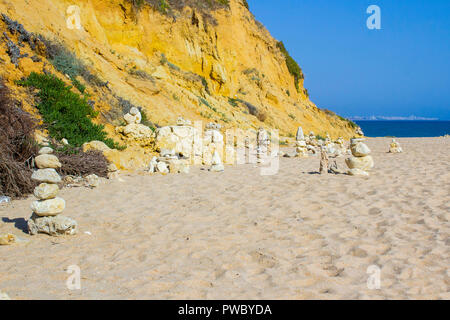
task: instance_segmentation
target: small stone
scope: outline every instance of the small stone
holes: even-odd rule
[[[16,237],[12,234],[0,234],[0,245],[10,245],[16,242]]]
[[[34,193],[35,197],[41,200],[45,200],[52,199],[56,197],[59,191],[59,188],[57,184],[52,184],[42,183],[34,189]]]
[[[69,143],[67,139],[64,138],[60,141],[65,145],[69,145]]]
[[[212,165],[210,169],[211,172],[223,172],[224,170],[224,165],[222,164],[218,164],[216,165]]]
[[[28,221],[28,229],[30,234],[35,235],[39,233],[47,234],[53,236],[68,235],[72,235],[76,234],[77,230],[77,222],[70,218],[59,215],[54,217],[40,217],[35,214],[33,214]]]
[[[35,159],[36,166],[40,169],[53,168],[53,169],[60,168],[61,164],[58,158],[55,156],[51,154],[44,154],[37,156]]]
[[[111,150],[104,142],[93,140],[95,141],[88,142],[83,144],[82,146],[83,152],[87,152],[91,150],[95,151],[99,151],[104,152]]]
[[[156,172],[157,168],[158,160],[157,162],[157,158],[155,155],[155,158],[154,156],[150,162],[149,167],[149,172],[152,173]]]
[[[0,291],[0,300],[10,300],[12,299],[8,296],[9,295],[5,293],[1,291]]]
[[[130,114],[134,116],[139,114],[140,112],[138,108],[134,107],[132,107],[129,112]]]
[[[38,153],[40,154],[38,155],[51,154],[55,151],[50,147],[44,147],[40,149]]]
[[[109,180],[118,179],[119,177],[119,172],[117,171],[113,172],[108,172],[107,176]]]
[[[297,153],[295,149],[294,151],[288,150],[290,151],[286,151],[283,156],[283,157],[288,158],[293,158],[297,156]]]
[[[188,126],[192,125],[192,122],[189,120],[187,120],[182,117],[178,117],[177,122],[177,126]]]
[[[93,174],[92,174],[85,177],[86,185],[87,187],[94,188],[98,187],[100,184],[100,179],[97,175]]]
[[[110,163],[108,166],[108,172],[114,172],[118,171],[118,170],[117,166],[113,163]]]
[[[36,181],[46,183],[51,183],[56,184],[62,182],[61,178],[54,168],[49,168],[47,169],[39,169],[33,172],[32,176],[31,178]]]
[[[165,174],[168,174],[169,173],[169,169],[167,163],[160,161],[162,162],[158,162],[156,167],[158,172]]]
[[[160,154],[161,157],[170,157],[175,156],[175,150],[173,149],[161,149]]]
[[[65,200],[61,198],[57,197],[56,198],[47,200],[43,200],[33,201],[31,205],[31,208],[33,212],[37,215],[42,217],[45,216],[55,216],[63,212],[65,208]]]

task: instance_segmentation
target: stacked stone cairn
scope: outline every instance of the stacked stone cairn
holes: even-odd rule
[[[347,148],[345,141],[342,137],[339,137],[335,142],[336,153],[338,156],[347,154],[347,153],[351,151],[348,149]]]
[[[218,151],[216,150],[213,155],[212,158],[212,164],[210,170],[212,172],[223,172],[224,170],[224,166],[222,160]]]
[[[325,147],[323,146],[321,147],[320,162],[319,173],[322,174],[328,174],[329,163],[329,159],[327,151]]]
[[[174,173],[189,173],[191,163],[195,158],[201,156],[201,144],[199,131],[195,128],[191,126],[191,121],[183,118],[179,117],[175,126],[168,126],[157,129],[156,136],[156,147],[160,154],[159,157],[154,156],[149,165],[149,172],[152,173],[158,172],[163,174]]]
[[[266,130],[262,127],[260,127],[257,133],[257,146],[256,151],[257,163],[263,163],[265,162],[268,155],[269,147],[270,143],[270,139]]]
[[[392,141],[390,145],[389,152],[390,153],[401,153],[403,152],[402,148],[398,142],[394,139],[392,139]]]
[[[34,171],[31,178],[35,181],[37,181],[41,184],[34,189],[34,196],[38,199],[31,204],[31,208],[33,213],[28,222],[28,229],[31,235],[35,235],[39,233],[47,234],[52,236],[67,235],[72,235],[77,233],[77,222],[70,218],[59,215],[65,210],[65,200],[57,196],[59,191],[58,183],[61,183],[61,178],[55,169],[60,168],[61,164],[56,156],[52,155],[53,151],[50,147],[44,147],[39,151],[39,155],[35,159],[35,164],[38,169]]]
[[[142,119],[142,117],[141,113],[138,108],[134,107],[132,107],[128,113],[124,115],[124,119],[128,125],[133,124],[140,124]]]
[[[297,157],[308,157],[308,150],[307,143],[305,139],[302,127],[299,127],[297,131],[296,138],[296,149]]]
[[[371,151],[367,145],[363,143],[364,139],[362,138],[358,138],[356,139],[352,139],[350,147],[352,155],[352,157],[346,159],[345,161],[349,169],[348,172],[349,175],[358,176],[369,176],[368,172],[374,167],[374,163],[373,159],[370,155]]]
[[[142,117],[141,113],[138,108],[132,107],[128,113],[124,115],[124,119],[127,125],[123,126],[116,127],[116,133],[121,134],[128,144],[129,143],[139,144],[142,147],[147,147],[153,144],[154,138],[154,133],[152,129],[145,125],[141,124]]]

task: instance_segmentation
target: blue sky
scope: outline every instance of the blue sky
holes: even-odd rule
[[[309,91],[311,99],[320,107],[332,110],[344,116],[368,116],[372,115],[436,117],[442,119],[450,120],[450,0],[444,0],[326,0],[248,0],[249,6],[256,19],[263,23],[275,38],[284,42],[289,52],[297,61],[305,74],[305,86]],[[378,5],[381,10],[381,30],[369,30],[365,24],[369,15],[365,12],[370,5]]]

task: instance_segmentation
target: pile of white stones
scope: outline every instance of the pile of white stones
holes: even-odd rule
[[[257,147],[256,149],[257,163],[264,163],[266,159],[268,156],[268,152],[270,143],[270,139],[268,134],[266,130],[264,128],[260,127],[257,133]]]
[[[371,151],[367,145],[363,143],[364,139],[362,137],[357,139],[352,139],[351,142],[350,148],[353,156],[345,160],[346,163],[349,169],[348,174],[355,176],[369,176],[368,172],[374,167],[374,163],[373,159],[370,155]]]
[[[128,113],[124,115],[124,119],[128,125],[131,124],[140,124],[142,119],[142,117],[141,113],[138,108],[134,107],[132,107]]]
[[[390,153],[402,153],[403,151],[403,150],[399,143],[394,139],[392,139],[392,141],[390,145],[389,152]]]
[[[52,154],[53,150],[49,147],[44,147],[39,151],[39,155],[35,159],[35,164],[38,169],[32,175],[32,179],[41,184],[34,189],[34,195],[38,200],[33,202],[31,206],[33,213],[28,222],[28,229],[31,235],[35,235],[39,233],[44,233],[52,236],[65,235],[72,235],[76,233],[77,229],[77,224],[75,220],[59,215],[65,210],[65,200],[57,196],[59,192],[59,188],[58,183],[62,182],[61,178],[55,169],[60,168],[61,164],[58,158]]]
[[[302,127],[299,127],[297,131],[296,138],[296,149],[297,157],[308,157],[308,150],[307,143],[305,139]]]
[[[158,172],[163,174],[174,173],[186,173],[186,174],[190,172],[190,159],[183,156],[179,154],[176,154],[174,149],[169,150],[167,149],[162,149],[159,157],[155,157],[150,161],[149,170],[150,173],[156,173]]]
[[[345,141],[342,137],[339,137],[334,143],[336,151],[337,152],[335,152],[338,156],[347,154],[347,153],[351,151],[347,148]]]

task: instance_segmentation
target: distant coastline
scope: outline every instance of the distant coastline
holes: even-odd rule
[[[349,117],[347,118],[353,121],[445,121],[438,118],[434,118],[420,117],[412,115],[407,117],[399,116],[355,116]]]
[[[367,137],[438,137],[450,134],[450,121],[446,120],[354,120],[355,123],[360,126]]]

